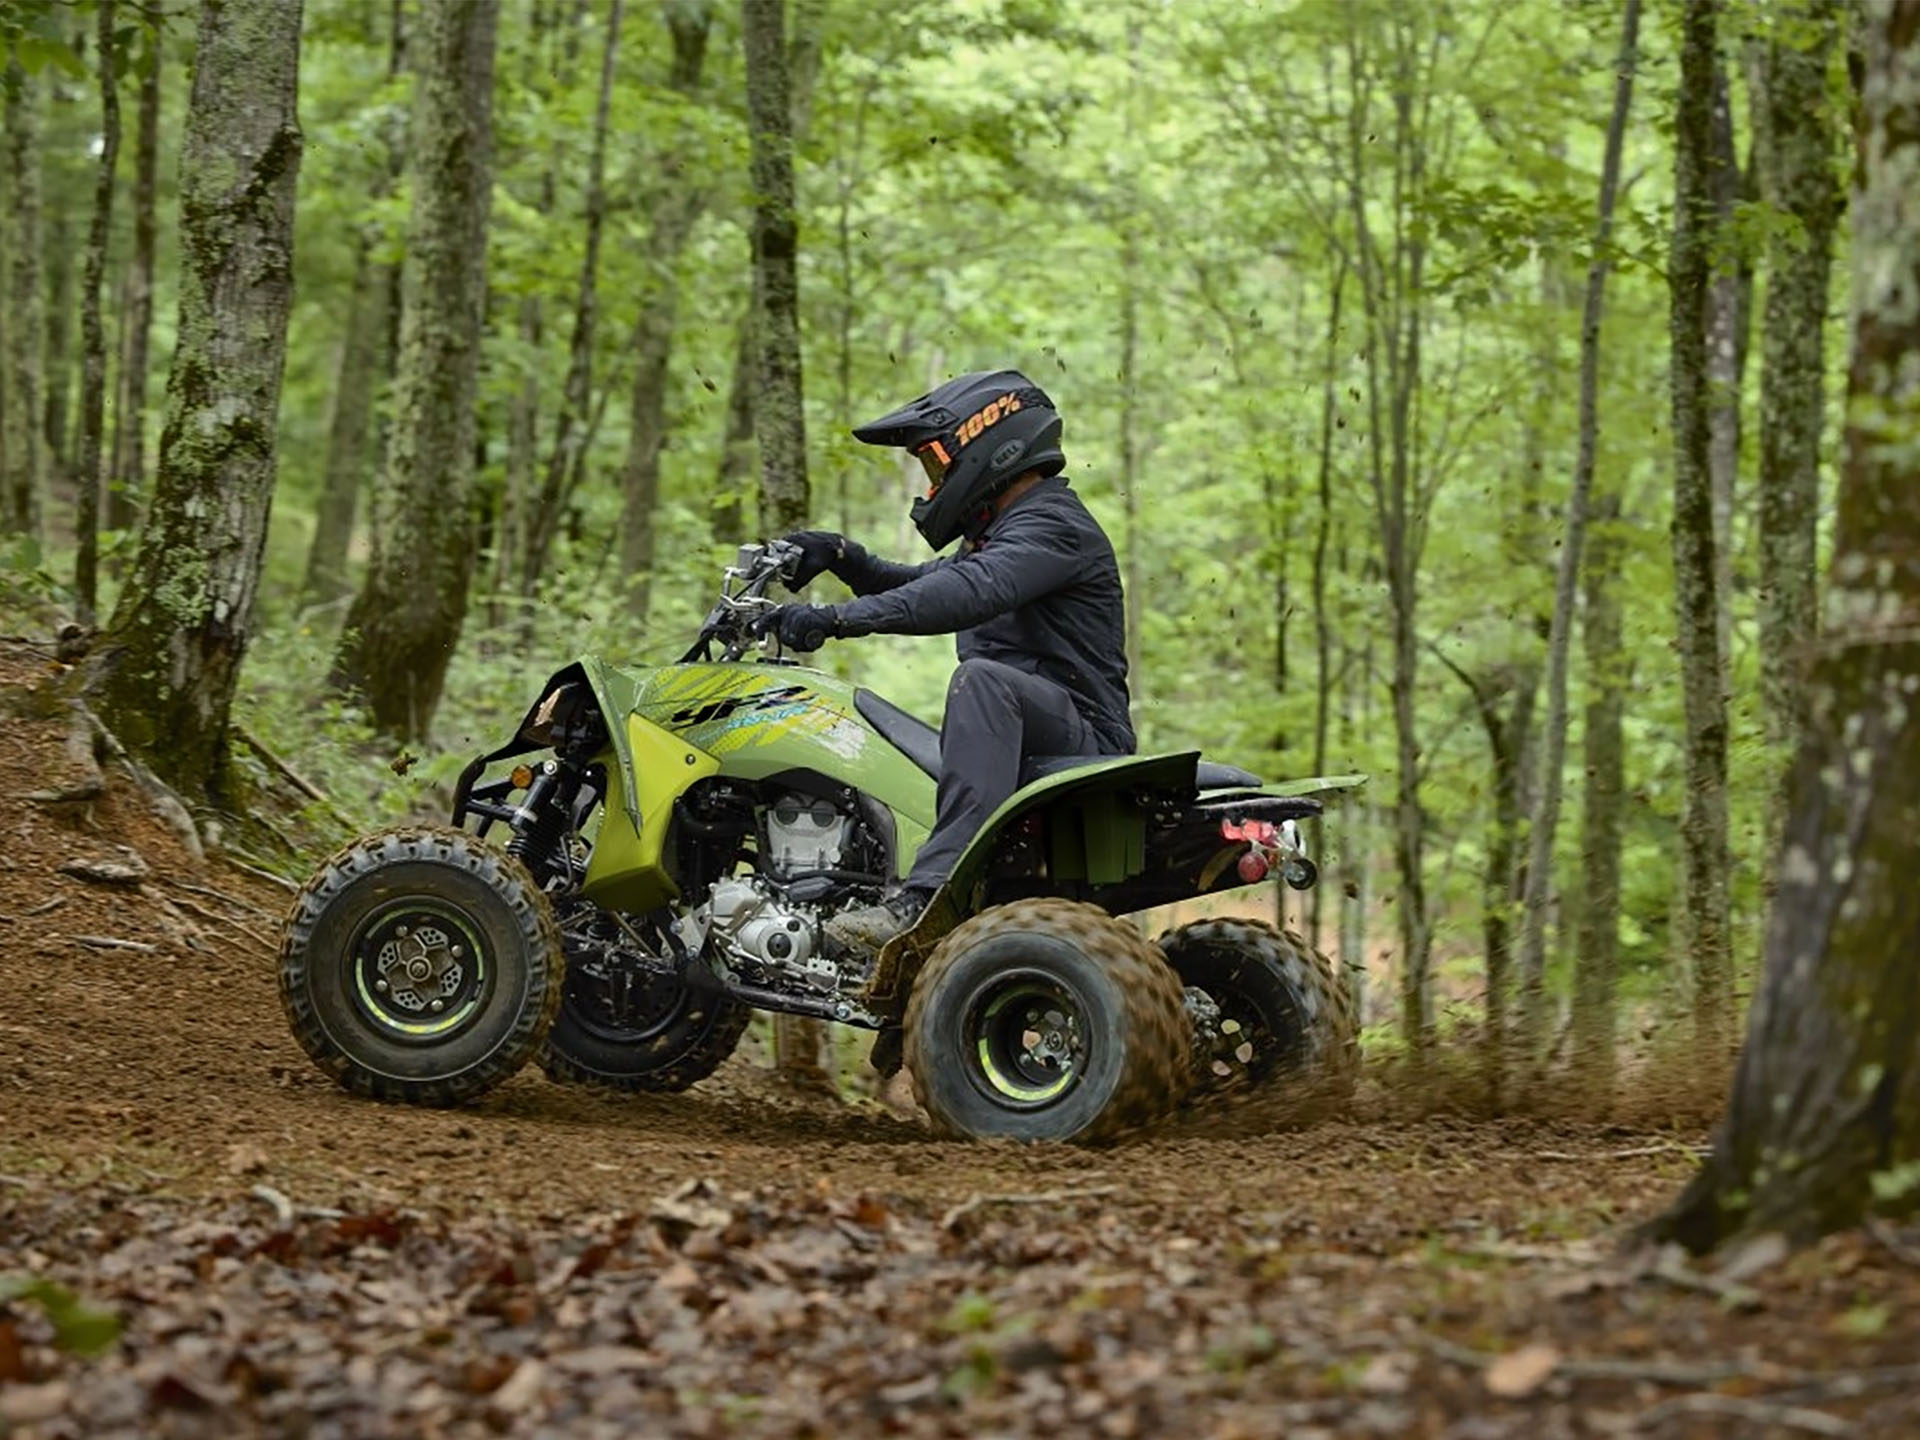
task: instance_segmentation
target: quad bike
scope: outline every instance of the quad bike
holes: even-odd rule
[[[443,1106],[477,1098],[539,1055],[551,1079],[631,1091],[680,1091],[712,1073],[734,1050],[754,1008],[810,1016],[878,1031],[871,1062],[884,1074],[909,1065],[918,1100],[944,1134],[1094,1141],[1155,1120],[1193,1092],[1277,1084],[1339,1093],[1352,1086],[1356,1034],[1346,992],[1323,957],[1289,933],[1247,920],[1201,920],[1149,941],[1117,916],[1279,875],[1299,889],[1315,882],[1298,823],[1322,810],[1316,795],[1360,784],[1360,776],[1271,786],[1193,753],[1028,760],[1021,789],[988,820],[916,924],[865,962],[836,952],[822,922],[905,875],[934,818],[940,732],[873,693],[787,659],[753,632],[771,582],[800,558],[791,545],[744,545],[693,647],[679,664],[627,670],[588,656],[554,674],[507,744],[472,761],[457,782],[450,826],[406,826],[368,836],[330,858],[300,892],[285,925],[279,973],[284,1010],[308,1055],[349,1090],[384,1100]]]

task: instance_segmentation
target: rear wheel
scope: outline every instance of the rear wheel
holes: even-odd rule
[[[371,835],[331,857],[299,893],[284,928],[279,968],[280,994],[293,1034],[316,1064],[353,1092],[384,1100],[443,1107],[475,1099],[514,1074],[538,1051],[559,1004],[563,961],[558,931],[549,903],[520,863],[466,832],[442,827],[407,827]]]
[[[638,972],[588,963],[570,964],[559,1015],[541,1060],[547,1075],[556,1082],[597,1086],[628,1092],[671,1092],[684,1090],[713,1073],[734,1051],[751,1018],[751,1008],[719,991],[695,989],[680,978],[652,972]]]
[[[1156,949],[1095,906],[1042,898],[995,907],[958,927],[938,947],[916,980],[904,1024],[906,1055],[917,1098],[941,1131],[958,1137],[1097,1142],[1151,1122],[1173,1108],[1185,1090],[1191,1045],[1180,985]]]
[[[1183,985],[1204,995],[1192,998],[1197,1028],[1193,1079],[1196,1098],[1204,1102],[1283,1083],[1302,1099],[1343,1100],[1352,1092],[1358,1061],[1357,1032],[1349,996],[1327,957],[1293,934],[1254,920],[1202,920],[1163,934],[1158,944]]]

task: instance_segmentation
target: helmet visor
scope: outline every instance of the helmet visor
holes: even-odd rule
[[[915,449],[913,453],[919,460],[929,482],[927,493],[929,498],[937,493],[943,482],[950,463],[945,446],[938,440],[933,440]]]

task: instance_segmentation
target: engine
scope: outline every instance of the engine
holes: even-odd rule
[[[829,800],[789,792],[778,797],[765,811],[766,857],[772,869],[790,878],[809,872],[833,869],[840,866],[852,821]]]
[[[711,881],[704,902],[673,926],[687,952],[707,951],[738,994],[756,990],[786,997],[803,1013],[820,1013],[844,1019],[853,1012],[843,991],[865,976],[848,972],[822,945],[822,921],[842,905],[857,903],[879,889],[886,852],[870,818],[854,813],[859,801],[850,790],[836,798],[785,788],[763,799],[733,792],[725,796],[737,834],[753,837],[753,872],[740,874],[737,865],[749,855],[740,852],[727,861],[727,870]],[[710,830],[716,823],[712,814],[698,817]],[[752,1003],[770,1004],[771,994]]]
[[[832,992],[840,980],[839,966],[818,952],[819,920],[810,907],[793,906],[774,894],[770,886],[757,876],[730,877],[715,884],[701,915],[709,940],[724,952],[728,961],[758,983],[796,982],[815,991]]]

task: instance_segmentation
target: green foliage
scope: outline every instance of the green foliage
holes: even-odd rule
[[[1394,931],[1390,608],[1370,473],[1390,420],[1372,403],[1357,231],[1423,248],[1422,384],[1408,421],[1422,613],[1417,681],[1421,803],[1439,967],[1456,1024],[1477,1014],[1493,769],[1472,683],[1501,691],[1540,657],[1573,449],[1578,329],[1619,18],[1617,5],[1195,0],[1172,6],[1075,0],[901,0],[878,25],[871,4],[827,0],[789,10],[818,28],[797,161],[809,463],[816,519],[901,559],[925,554],[904,517],[916,480],[848,427],[965,368],[1020,365],[1064,407],[1070,478],[1114,536],[1140,606],[1135,716],[1143,748],[1192,745],[1274,775],[1363,769],[1381,779],[1325,825],[1328,924],[1350,879],[1372,881],[1363,930],[1377,951]],[[699,91],[674,91],[665,7],[628,5],[612,100],[589,442],[547,574],[531,592],[493,558],[503,497],[546,469],[568,359],[605,8],[507,1],[496,68],[496,168],[481,379],[477,589],[430,748],[403,776],[352,703],[325,686],[343,606],[301,609],[300,593],[361,243],[381,266],[402,260],[410,196],[390,179],[390,144],[406,145],[412,79],[390,78],[389,6],[308,0],[302,64],[296,295],[280,415],[279,482],[240,717],[360,822],[440,813],[461,764],[505,735],[550,671],[587,649],[639,662],[676,656],[708,603],[724,555],[711,525],[748,267],[745,92],[735,6],[716,5]],[[1666,352],[1672,34],[1649,25],[1625,159],[1600,364],[1600,477],[1619,492],[1628,760],[1622,947],[1627,1004],[1658,1005],[1685,975],[1671,945],[1683,768],[1670,567]],[[1732,648],[1736,954],[1754,954],[1769,844],[1763,821],[1778,761],[1759,739],[1751,486],[1743,484],[1735,519]],[[645,614],[618,562],[635,325],[666,287],[678,287],[652,594]],[[54,72],[43,140],[47,216],[84,224],[93,122],[70,6],[6,0],[0,36],[28,69]],[[953,652],[949,639],[886,638],[828,649],[820,662],[936,718]],[[183,111],[190,25],[167,26],[155,397],[173,326],[171,153]],[[676,274],[652,273],[646,243],[674,178],[696,184],[702,209]],[[49,558],[15,544],[0,556],[0,586],[45,601],[66,564],[60,537]],[[1721,263],[1756,258],[1790,222],[1760,203],[1742,203]],[[1562,823],[1555,865],[1563,934],[1583,903],[1579,825]],[[1426,131],[1417,160],[1392,103],[1401,63],[1412,64]],[[1568,815],[1577,810],[1583,691],[1603,678],[1575,668]],[[531,457],[513,454],[515,405],[537,405]],[[1127,317],[1138,335],[1131,373],[1122,373]],[[361,534],[353,565],[388,537]]]
[[[56,1345],[63,1350],[82,1356],[95,1356],[111,1348],[119,1338],[121,1324],[114,1314],[88,1306],[75,1293],[58,1283],[33,1273],[0,1273],[0,1304],[23,1302],[39,1306],[53,1327]]]

